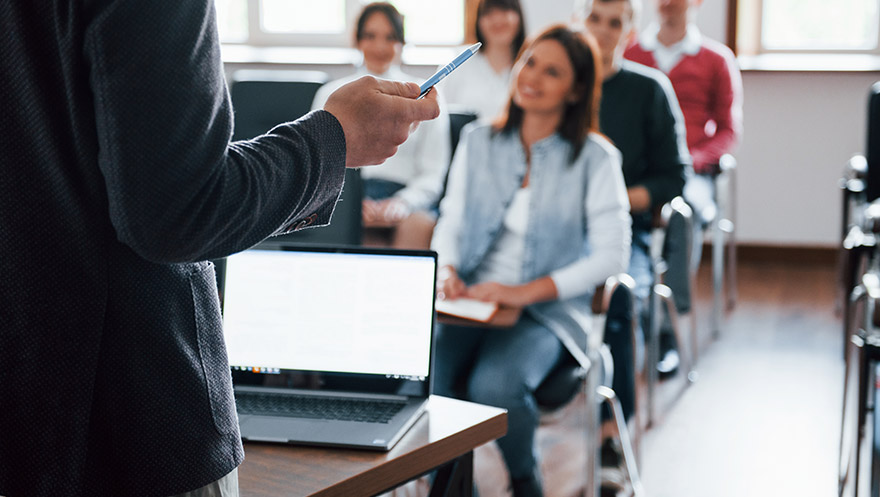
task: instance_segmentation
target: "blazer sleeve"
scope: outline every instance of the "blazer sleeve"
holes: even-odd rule
[[[222,69],[213,1],[205,0],[178,2],[145,2],[138,0],[93,0],[86,3],[84,51],[90,70],[88,83],[93,91],[99,146],[99,164],[105,181],[109,213],[118,239],[146,259],[158,262],[180,262],[217,258],[248,248],[269,235],[328,222],[344,178],[345,144],[341,126],[332,115],[323,111],[314,112],[298,121],[280,125],[252,141],[231,143],[232,113]]]

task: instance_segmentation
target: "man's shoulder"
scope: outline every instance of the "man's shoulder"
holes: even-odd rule
[[[726,63],[726,62],[735,60],[735,56],[733,52],[729,47],[718,41],[704,36],[702,37],[700,55],[703,57]]]
[[[650,102],[667,101],[674,93],[672,85],[667,76],[658,70],[632,61],[624,60],[617,78],[620,82],[621,93],[631,102],[636,105],[650,105]]]
[[[669,81],[666,75],[659,70],[631,60],[622,60],[620,74],[628,84],[637,85],[642,88],[651,89],[664,87]]]
[[[629,60],[644,63],[643,61],[652,57],[652,52],[643,47],[638,38],[637,38],[624,50],[624,57]]]

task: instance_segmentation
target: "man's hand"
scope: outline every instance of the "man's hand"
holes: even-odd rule
[[[627,188],[627,191],[630,207],[632,213],[638,213],[647,211],[651,209],[651,197],[649,192],[646,187],[639,185],[638,185]]]
[[[435,91],[430,91],[422,100],[416,100],[420,93],[419,86],[414,83],[379,80],[370,76],[365,76],[343,86],[330,95],[323,109],[334,115],[342,126],[346,144],[346,167],[357,167],[381,163],[396,153],[397,147],[407,139],[411,131],[418,122],[436,118],[439,114],[439,108]]]

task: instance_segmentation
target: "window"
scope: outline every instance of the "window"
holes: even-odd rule
[[[767,53],[845,53],[880,54],[880,0],[836,0],[832,3],[825,0],[737,0],[736,35],[738,53],[748,55]]]
[[[370,0],[215,0],[218,14],[218,24],[222,42],[254,45],[350,47],[352,43],[353,27],[360,9]],[[430,2],[422,0],[391,0],[404,16],[407,42],[418,45],[440,46],[461,45],[464,41],[465,0],[437,0]]]

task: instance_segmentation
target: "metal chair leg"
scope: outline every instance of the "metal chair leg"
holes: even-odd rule
[[[629,433],[623,414],[622,409],[614,391],[606,386],[598,386],[597,390],[600,400],[608,406],[612,414],[612,418],[614,422],[615,433],[620,443],[623,454],[623,460],[632,492],[633,497],[640,497],[644,495],[644,490],[641,482]]]
[[[724,233],[721,228],[721,220],[717,218],[712,223],[712,271],[713,293],[712,318],[712,335],[717,338],[720,334],[723,311],[724,286]]]
[[[655,294],[662,303],[669,317],[672,329],[679,348],[680,363],[679,369],[686,372],[689,382],[693,382],[695,378],[694,371],[693,351],[684,351],[688,343],[684,337],[680,317],[677,311],[671,289],[665,285],[655,285]],[[696,330],[692,328],[690,331],[693,334]]]
[[[857,361],[861,362],[861,356],[863,341],[857,334],[852,333],[845,348],[845,363],[843,397],[841,416],[841,426],[839,446],[838,485],[838,496],[842,497],[849,479],[852,455],[852,448],[846,444],[850,432],[847,425],[848,409],[852,380],[853,367]],[[867,294],[864,287],[860,285],[854,289],[849,299],[852,304],[848,307],[854,311],[857,303],[863,299]]]

